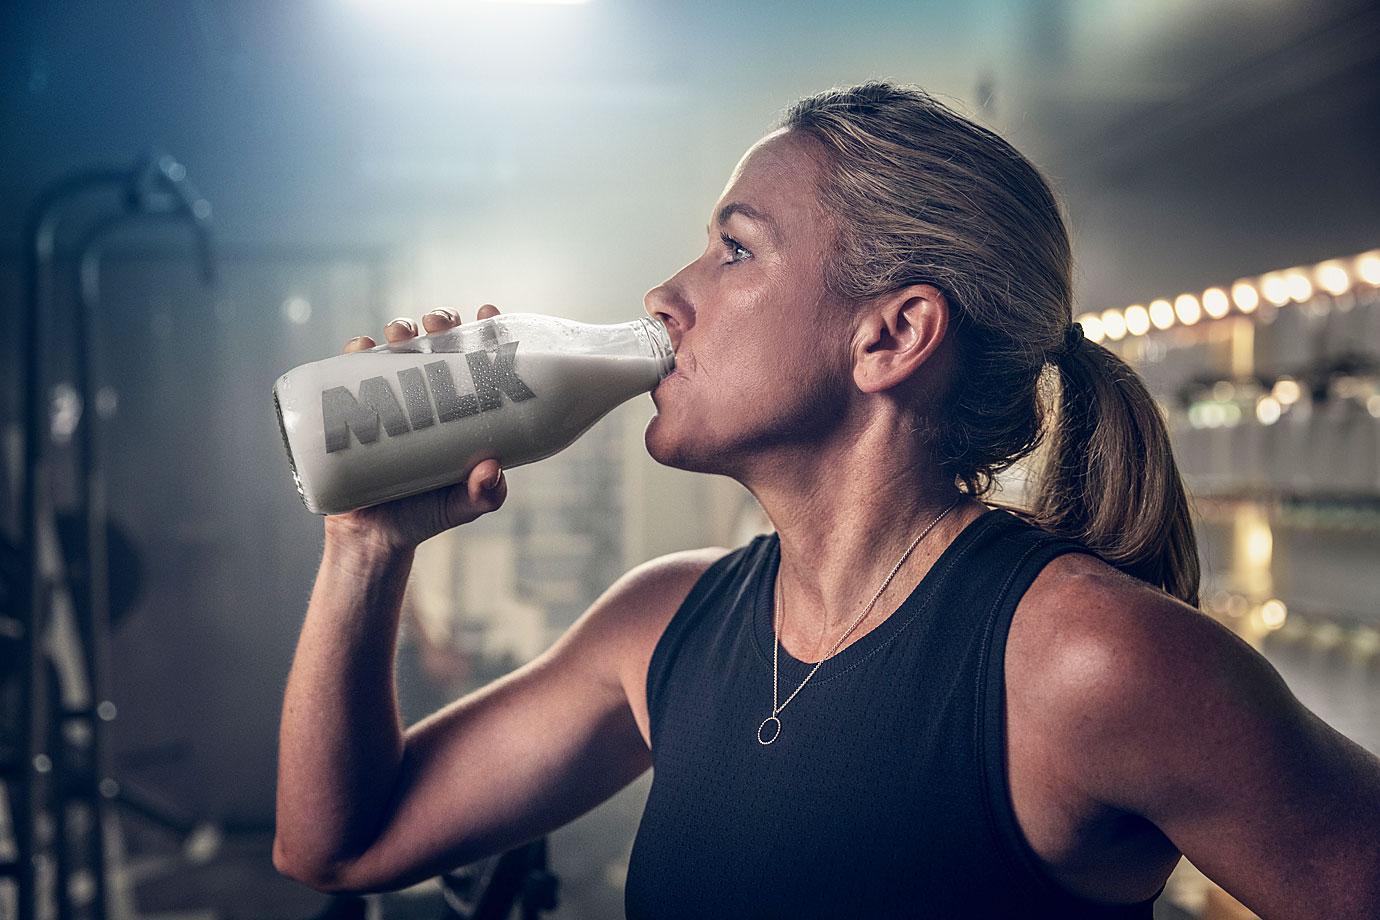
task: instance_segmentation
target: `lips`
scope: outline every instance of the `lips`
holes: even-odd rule
[[[685,376],[679,367],[678,367],[665,377],[654,387],[650,393],[654,400],[662,387],[666,385],[668,381],[684,379]]]

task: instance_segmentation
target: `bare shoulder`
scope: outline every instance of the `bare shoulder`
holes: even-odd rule
[[[1021,601],[1018,617],[1023,639],[1045,685],[1053,691],[1072,683],[1082,692],[1090,689],[1087,682],[1095,679],[1109,682],[1102,690],[1144,691],[1144,683],[1167,680],[1202,689],[1225,674],[1272,669],[1254,648],[1224,625],[1203,612],[1087,553],[1069,553],[1056,557],[1040,572]]]
[[[615,672],[646,741],[648,735],[645,693],[646,674],[657,641],[700,577],[715,563],[732,550],[715,546],[681,551],[654,558],[631,569],[611,585],[590,608],[580,624],[591,643],[612,657],[610,667]]]
[[[1195,725],[1244,726],[1303,718],[1282,679],[1263,656],[1223,624],[1197,609],[1089,554],[1073,553],[1058,556],[1041,571],[1018,607],[1009,635],[1006,666],[1012,705],[1041,746],[1040,765],[1087,802],[1150,819],[1167,831],[1161,820],[1175,792],[1168,785],[1175,776],[1184,784],[1211,780],[1212,762],[1205,755],[1204,745],[1229,744],[1247,747],[1268,743],[1262,739],[1220,737],[1213,742],[1187,728]]]
[[[1271,664],[1246,641],[1208,615],[1083,553],[1055,558],[1019,605],[1010,638],[1022,642],[1011,691],[1021,693],[1020,709],[1057,764],[1060,784],[1111,808],[1147,819],[1164,832],[1194,865],[1262,916],[1377,916],[1380,909],[1380,760],[1331,727],[1300,703]]]
[[[704,572],[731,550],[723,547],[706,547],[675,552],[655,558],[632,568],[615,582],[595,604],[597,616],[610,631],[610,638],[621,650],[619,657],[636,656],[649,641],[652,645]],[[652,649],[645,648],[649,657]]]
[[[1041,571],[1020,603],[1009,640],[1023,649],[1017,663],[1023,687],[1035,705],[1052,719],[1062,715],[1077,723],[1108,729],[1113,718],[1124,718],[1143,725],[1151,717],[1177,721],[1185,715],[1179,707],[1187,698],[1197,699],[1196,710],[1281,680],[1270,664],[1242,638],[1205,613],[1091,555],[1070,552],[1055,558]],[[1173,712],[1156,712],[1158,707],[1172,707]]]

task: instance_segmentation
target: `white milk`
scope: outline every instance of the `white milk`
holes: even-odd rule
[[[497,343],[463,350],[482,354],[477,358],[465,353],[395,353],[379,349],[339,356],[299,367],[280,378],[274,390],[283,435],[300,495],[310,511],[331,515],[460,482],[479,461],[494,457],[505,469],[545,458],[568,446],[615,406],[654,387],[673,365],[664,328],[652,322],[655,345],[650,348],[626,335],[610,347],[620,351],[643,350],[644,355],[578,353],[550,350],[560,337],[533,335],[524,338],[520,329],[509,329],[510,365],[503,365]],[[590,330],[619,328],[588,326],[567,335],[585,339],[578,347],[588,352]],[[473,360],[477,360],[481,379],[476,386]],[[527,349],[526,340],[536,340],[542,348]],[[496,365],[503,373],[490,376],[486,370]],[[473,331],[466,332],[469,345],[475,342]]]

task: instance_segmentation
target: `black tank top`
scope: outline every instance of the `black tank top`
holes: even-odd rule
[[[684,918],[1099,918],[1151,918],[1153,898],[1131,905],[1106,905],[1075,897],[1042,871],[1013,814],[1005,764],[1004,648],[1016,604],[1045,563],[1064,552],[1097,553],[1079,543],[1053,535],[1002,509],[991,509],[965,526],[894,614],[823,664],[781,715],[781,732],[771,745],[759,744],[757,730],[772,708],[772,592],[779,559],[778,536],[762,535],[717,561],[701,576],[662,634],[650,661],[646,691],[655,774],[635,840],[624,892],[629,920]],[[812,667],[780,650],[780,700],[797,688]]]

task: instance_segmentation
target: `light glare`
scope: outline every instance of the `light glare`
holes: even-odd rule
[[[1260,609],[1261,622],[1267,627],[1272,630],[1280,628],[1285,622],[1287,615],[1287,609],[1281,600],[1271,598],[1264,603]]]
[[[1125,309],[1124,320],[1127,330],[1130,334],[1139,336],[1144,334],[1150,329],[1150,317],[1145,307],[1141,305],[1133,305]]]
[[[1174,310],[1180,321],[1186,325],[1194,325],[1201,317],[1201,309],[1197,299],[1193,294],[1184,293],[1177,297],[1174,304]]]
[[[1271,425],[1279,420],[1282,410],[1280,403],[1273,397],[1268,395],[1260,397],[1256,404],[1256,415],[1259,422],[1263,425]]]
[[[1289,296],[1293,301],[1301,303],[1310,299],[1313,294],[1313,287],[1311,282],[1303,271],[1299,269],[1292,269],[1285,274],[1286,282],[1288,286]]]
[[[1205,312],[1214,319],[1219,319],[1227,315],[1230,310],[1230,302],[1226,293],[1221,288],[1213,287],[1203,292],[1202,299],[1202,305]]]
[[[1346,293],[1350,286],[1351,280],[1349,275],[1343,265],[1335,260],[1319,264],[1316,268],[1315,276],[1318,286],[1335,297]]]
[[[1356,262],[1356,273],[1368,284],[1374,286],[1380,286],[1380,250],[1361,255]]]
[[[1126,326],[1124,317],[1120,310],[1111,308],[1104,311],[1101,316],[1104,330],[1107,337],[1114,341],[1122,339],[1126,333]]]
[[[1289,377],[1280,377],[1274,385],[1272,392],[1274,397],[1283,405],[1290,405],[1298,401],[1302,395],[1302,391],[1298,382]]]
[[[1173,307],[1167,299],[1156,299],[1149,306],[1149,317],[1156,328],[1162,330],[1170,328],[1175,322]]]
[[[1240,311],[1247,314],[1254,312],[1259,304],[1259,295],[1255,287],[1249,281],[1241,280],[1234,283],[1232,290],[1232,299]]]
[[[1077,321],[1080,325],[1086,338],[1094,342],[1100,343],[1106,334],[1100,317],[1094,313],[1085,313],[1080,316]]]
[[[1290,285],[1284,274],[1280,272],[1273,272],[1265,275],[1261,278],[1261,290],[1266,300],[1276,307],[1282,306],[1290,300]]]

